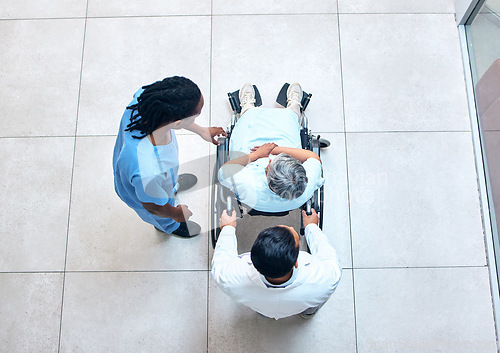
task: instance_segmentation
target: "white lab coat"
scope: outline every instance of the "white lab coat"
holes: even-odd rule
[[[225,226],[221,232],[214,253],[212,261],[212,276],[218,286],[228,295],[238,302],[247,306],[267,317],[278,319],[301,313],[306,309],[319,306],[326,302],[336,288],[341,276],[341,268],[335,250],[329,243],[325,235],[317,225],[309,224],[304,231],[311,254],[300,250],[298,258],[298,268],[294,268],[294,272],[291,279],[287,282],[285,287],[268,287],[269,283],[265,279],[253,266],[249,252],[238,256],[237,249],[237,242],[234,226]]]

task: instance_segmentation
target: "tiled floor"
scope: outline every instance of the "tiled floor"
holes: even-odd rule
[[[0,214],[0,352],[343,352],[496,352],[495,332],[463,73],[452,0],[314,0],[233,2],[225,0],[184,0],[139,2],[127,0],[4,0],[0,9],[0,101],[2,105],[0,140],[1,209]],[[111,155],[119,120],[134,91],[143,84],[172,75],[187,75],[199,85],[207,102],[199,123],[225,126],[231,114],[225,94],[249,80],[259,86],[265,106],[271,107],[283,82],[299,81],[314,96],[307,111],[313,130],[333,143],[322,155],[326,178],[325,231],[338,252],[345,272],[338,289],[312,321],[296,317],[277,321],[265,319],[228,299],[210,279],[209,206],[210,154],[215,150],[192,133],[179,136],[181,169],[197,173],[201,187],[182,196],[206,232],[190,241],[162,235],[143,222],[116,197],[113,187]]]

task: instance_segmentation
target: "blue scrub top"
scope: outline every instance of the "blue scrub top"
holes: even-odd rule
[[[179,227],[179,223],[169,218],[164,218],[153,215],[144,208],[141,203],[152,203],[162,206],[168,203],[174,206],[174,188],[177,183],[179,166],[177,141],[174,131],[171,130],[172,141],[167,145],[154,146],[147,137],[137,139],[132,137],[141,135],[139,131],[124,131],[130,122],[132,111],[127,108],[122,117],[113,155],[113,165],[115,190],[119,197],[146,222],[151,224],[167,233],[171,233]],[[143,89],[141,89],[134,94],[134,98],[129,105],[135,104]]]

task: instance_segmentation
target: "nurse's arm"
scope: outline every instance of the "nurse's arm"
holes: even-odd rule
[[[175,207],[169,204],[168,203],[162,206],[157,205],[153,203],[145,203],[141,202],[143,207],[150,213],[156,216],[164,218],[170,218],[177,222],[185,222],[192,214],[187,205],[179,205]]]
[[[316,159],[321,162],[321,160],[319,156],[315,153],[313,151],[295,148],[285,147],[280,147],[278,146],[273,149],[271,153],[273,155],[277,155],[281,153],[285,153],[298,160],[299,162],[304,163],[307,159],[312,158]]]
[[[226,136],[226,134],[225,130],[221,127],[202,127],[198,125],[194,122],[193,124],[185,128],[187,130],[193,132],[197,134],[205,140],[209,142],[211,142],[216,145],[218,145],[218,141],[214,138],[217,136]]]

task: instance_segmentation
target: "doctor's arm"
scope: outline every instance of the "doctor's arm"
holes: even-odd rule
[[[219,221],[221,230],[214,252],[212,262],[212,276],[216,283],[221,284],[231,282],[231,279],[238,275],[238,263],[240,260],[237,250],[236,227],[236,212],[233,211],[232,216],[229,216],[225,210],[224,210]]]
[[[304,210],[302,212],[303,224],[305,229],[305,233],[306,239],[312,255],[318,258],[322,262],[332,262],[334,266],[339,268],[340,272],[340,266],[335,249],[333,247],[329,242],[326,236],[323,232],[318,226],[319,220],[318,216],[315,210],[311,208],[312,214],[308,216]]]

